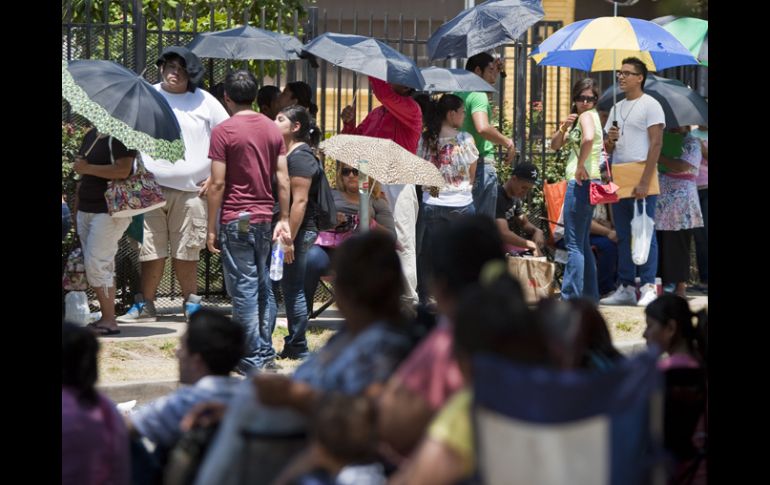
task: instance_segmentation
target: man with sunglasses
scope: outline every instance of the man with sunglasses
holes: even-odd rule
[[[651,178],[656,176],[657,164],[662,145],[662,137],[665,124],[665,115],[659,102],[643,92],[648,67],[637,57],[623,58],[621,70],[617,74],[620,89],[625,93],[625,98],[611,109],[605,128],[608,135],[606,149],[612,156],[613,165],[644,161],[645,168],[639,181],[632,191],[632,197],[622,199],[613,207],[619,251],[618,264],[619,286],[613,294],[601,300],[600,304],[646,306],[657,297],[655,282],[658,265],[657,237],[653,234],[647,262],[642,265],[634,265],[631,253],[631,222],[637,205],[641,210],[642,200],[646,201],[646,214],[654,220],[657,195],[648,195]],[[638,274],[641,282],[641,295],[637,302],[635,288],[635,278]]]

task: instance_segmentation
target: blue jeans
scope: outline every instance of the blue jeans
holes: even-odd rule
[[[582,185],[577,185],[576,180],[572,179],[568,183],[564,201],[563,213],[564,217],[564,235],[565,243],[568,253],[568,258],[564,273],[561,295],[563,299],[571,299],[584,297],[596,302],[599,298],[596,267],[596,263],[591,249],[590,236],[590,228],[594,209],[589,200],[589,184],[586,180]]]
[[[479,157],[477,165],[475,178],[472,190],[473,200],[476,213],[486,215],[494,220],[498,190],[498,180],[496,170],[494,164],[494,160],[490,158],[485,160],[483,157]]]
[[[423,204],[417,227],[417,239],[421,241],[421,249],[417,259],[418,284],[417,289],[420,303],[426,303],[428,298],[427,281],[432,272],[429,255],[435,245],[441,242],[436,241],[434,235],[451,221],[463,216],[476,214],[476,210],[473,203],[463,207],[453,207]]]
[[[312,313],[313,307],[313,299],[319,283],[320,278],[328,274],[331,263],[331,253],[330,248],[326,248],[316,245],[312,245],[308,251],[306,259],[305,282],[305,294],[308,311],[308,315]]]
[[[275,327],[277,312],[277,305],[274,290],[279,284],[282,291],[288,323],[288,335],[284,339],[284,345],[283,352],[287,354],[298,354],[307,352],[306,330],[308,323],[308,315],[305,290],[306,268],[308,251],[313,246],[318,235],[318,231],[299,230],[294,240],[294,261],[290,264],[284,264],[283,278],[278,282],[273,282],[269,287],[269,328],[271,336]],[[308,298],[312,300],[312,295]]]
[[[695,243],[697,265],[698,269],[700,282],[704,284],[708,284],[708,188],[698,190],[699,199],[703,218],[704,226],[693,230]]]
[[[272,332],[268,332],[269,322],[267,318],[269,289],[268,266],[272,235],[270,222],[250,224],[248,232],[242,233],[238,231],[238,222],[234,221],[220,228],[220,242],[222,263],[228,280],[227,285],[232,300],[233,320],[242,324],[246,331],[246,353],[237,365],[237,369],[245,374],[253,368],[259,367],[268,360],[275,357],[271,338]]]
[[[631,228],[630,224],[634,214],[636,198],[625,198],[612,205],[613,213],[615,220],[615,228],[618,238],[618,275],[619,283],[628,286],[634,286],[636,275],[640,277],[641,284],[654,284],[658,266],[658,245],[655,230],[652,236],[648,259],[644,265],[638,266],[633,263],[631,252]],[[654,220],[657,199],[657,195],[651,195],[646,198],[646,214]],[[639,199],[637,208],[641,211],[642,203]]]
[[[590,242],[597,250],[596,258],[597,262],[597,274],[599,294],[602,295],[613,291],[617,285],[617,272],[618,250],[616,243],[604,236],[594,235],[590,235]]]

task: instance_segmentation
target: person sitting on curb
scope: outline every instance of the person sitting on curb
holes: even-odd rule
[[[527,194],[536,182],[538,174],[536,167],[532,163],[524,162],[517,165],[513,170],[509,179],[502,185],[498,187],[495,217],[497,226],[507,250],[511,252],[521,253],[531,251],[537,256],[542,256],[542,250],[545,244],[545,238],[542,230],[532,224],[523,210],[523,204],[522,200]],[[512,218],[517,227],[531,236],[531,240],[525,239],[511,230],[509,222]]]
[[[243,327],[218,311],[202,308],[191,316],[186,332],[181,338],[176,354],[179,364],[179,383],[187,385],[169,395],[162,397],[143,406],[125,419],[129,432],[133,438],[144,437],[158,445],[156,457],[164,461],[163,455],[170,449],[181,436],[180,423],[185,414],[198,402],[211,401],[225,403],[229,402],[240,379],[228,376],[245,352],[245,333]],[[132,461],[147,459],[136,441],[132,445]]]

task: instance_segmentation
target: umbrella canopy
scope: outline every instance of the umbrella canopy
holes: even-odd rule
[[[506,43],[514,42],[531,26],[544,17],[544,13],[541,0],[489,0],[474,7],[465,10],[439,28],[426,42],[430,59],[438,59],[450,57],[467,58]]]
[[[651,20],[655,23],[661,26],[679,40],[700,62],[703,66],[708,66],[708,21],[706,20],[689,17],[680,17],[670,15]]]
[[[334,33],[327,32],[317,37],[303,47],[303,51],[325,60],[335,65],[391,83],[403,85],[419,90],[423,88],[425,82],[419,70],[413,61],[381,41],[366,36]]]
[[[123,143],[127,148],[140,150],[156,158],[171,160],[178,160],[184,157],[185,150],[180,127],[171,107],[162,95],[149,83],[132,71],[111,61],[101,60],[79,60],[68,63],[62,60],[62,96],[70,103],[72,110],[89,120],[100,133],[112,135]]]
[[[411,153],[391,140],[357,135],[342,135],[334,136],[322,142],[319,147],[326,155],[360,170],[383,184],[417,184],[444,187],[445,181],[438,169],[431,163]],[[369,163],[359,164],[359,160],[365,160]]]
[[[665,116],[666,128],[673,128],[688,125],[708,125],[708,104],[703,97],[679,81],[649,74],[645,83],[644,92],[657,100],[663,108]],[[612,87],[603,93],[598,102],[598,109],[609,111],[613,104]],[[616,95],[618,100],[624,99],[625,94],[617,88]]]
[[[420,70],[426,82],[422,91],[435,92],[493,92],[497,89],[485,81],[480,77],[473,73],[464,69],[449,69],[437,67],[420,68]]]
[[[568,67],[588,71],[603,71],[619,69],[624,58],[633,56],[642,60],[651,72],[675,66],[698,64],[695,58],[680,41],[659,25],[641,19],[621,17],[601,17],[576,22],[559,29],[533,50],[530,55],[540,66],[553,66]]]
[[[238,60],[252,60],[256,59],[269,60],[298,60],[303,45],[296,37],[256,28],[248,25],[215,32],[200,33],[188,46],[191,51],[202,57]]]

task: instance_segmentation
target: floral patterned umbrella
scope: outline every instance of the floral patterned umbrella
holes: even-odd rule
[[[161,94],[143,78],[130,70],[112,61],[100,60],[78,60],[68,63],[62,60],[62,96],[70,103],[72,110],[92,122],[100,133],[112,135],[123,143],[127,148],[142,151],[154,157],[169,160],[178,160],[184,158],[185,149],[179,124],[171,108]]]

